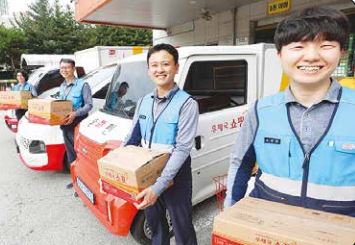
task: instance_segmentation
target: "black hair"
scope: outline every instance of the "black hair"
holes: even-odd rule
[[[59,64],[63,63],[70,64],[74,67],[75,67],[75,61],[73,59],[67,58],[62,58],[59,63]]]
[[[119,87],[119,88],[123,87],[127,89],[129,88],[129,84],[128,83],[124,81],[124,82],[121,83]]]
[[[308,41],[317,39],[331,41],[336,41],[339,43],[342,50],[345,48],[350,30],[350,24],[348,19],[341,11],[328,7],[322,7],[319,6],[315,7],[310,7],[294,13],[280,22],[277,27],[274,37],[274,42],[279,53],[282,47],[293,42]]]
[[[158,44],[152,47],[148,50],[147,58],[147,62],[149,65],[149,60],[151,55],[155,53],[163,50],[167,52],[173,56],[175,64],[179,63],[178,62],[179,57],[178,52],[176,48],[169,44],[163,43],[159,44]]]
[[[16,78],[18,73],[21,73],[22,75],[25,79],[25,81],[27,81],[29,76],[28,77],[28,73],[23,69],[19,69],[15,71],[14,76]]]

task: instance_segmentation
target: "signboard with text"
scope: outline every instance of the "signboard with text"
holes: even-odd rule
[[[290,10],[291,2],[291,0],[273,0],[275,1],[270,1],[268,4],[268,13],[269,15],[278,14],[286,12]]]

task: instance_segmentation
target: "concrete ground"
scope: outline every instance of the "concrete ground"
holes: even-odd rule
[[[117,237],[108,232],[82,203],[80,199],[73,197],[73,191],[64,188],[70,181],[70,175],[57,172],[40,172],[29,169],[22,164],[18,157],[14,143],[14,134],[7,129],[4,122],[2,112],[0,111],[0,199],[0,245],[75,245],[110,245],[137,245],[132,237]],[[212,228],[213,218],[218,212],[216,205],[215,198],[213,197],[194,207],[194,214],[193,219],[198,238],[198,243],[204,245],[210,244],[210,239]],[[171,244],[175,244],[173,238]]]

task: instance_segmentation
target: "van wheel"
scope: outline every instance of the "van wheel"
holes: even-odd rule
[[[147,245],[151,244],[152,232],[149,227],[145,217],[144,211],[139,211],[136,216],[133,222],[130,230],[131,234],[135,241],[142,245]],[[169,215],[168,213],[168,211],[166,215],[169,227],[169,234],[171,238],[173,236],[172,223]]]

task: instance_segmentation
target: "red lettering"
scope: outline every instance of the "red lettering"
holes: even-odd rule
[[[244,123],[244,116],[241,116],[237,118],[238,123],[241,128],[243,121]]]
[[[212,127],[212,131],[214,134],[217,130],[216,125],[213,125]]]

